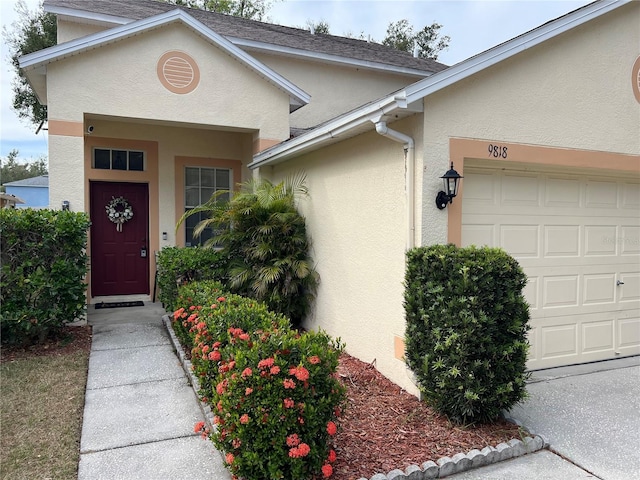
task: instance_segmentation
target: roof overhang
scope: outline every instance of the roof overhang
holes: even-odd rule
[[[282,162],[299,155],[368,131],[375,129],[375,124],[382,116],[400,118],[420,111],[425,97],[471,76],[509,58],[633,1],[634,0],[598,0],[495,47],[417,82],[376,102],[368,104],[336,118],[300,136],[277,145],[255,155],[252,163],[247,166],[253,169]]]
[[[90,50],[141,34],[145,32],[178,22],[183,24],[259,75],[289,96],[290,102],[290,111],[294,111],[310,102],[310,95],[279,74],[256,59],[182,10],[176,9],[158,15],[115,27],[111,29],[75,39],[61,44],[23,56],[19,60],[19,65],[24,71],[38,98],[42,103],[46,103],[46,66],[50,63],[81,54]]]

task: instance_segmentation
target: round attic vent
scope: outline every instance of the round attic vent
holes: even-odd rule
[[[638,57],[635,62],[632,68],[632,87],[635,98],[640,104],[640,57]]]
[[[158,61],[157,68],[158,78],[165,88],[174,93],[181,94],[191,93],[198,85],[200,77],[199,69],[195,60],[184,52],[174,51],[165,53]]]

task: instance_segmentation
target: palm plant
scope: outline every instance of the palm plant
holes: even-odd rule
[[[227,203],[219,202],[217,198],[229,192],[218,192],[207,202],[184,214],[178,225],[191,215],[202,212],[206,213],[208,217],[197,224],[193,235],[199,235],[207,228],[212,228],[214,236],[205,243],[205,247],[220,247],[227,254],[229,261],[229,287],[235,292],[265,302],[271,310],[287,315],[295,326],[299,326],[307,313],[315,294],[318,282],[318,275],[313,266],[309,253],[310,244],[306,234],[305,221],[296,208],[296,199],[308,195],[304,174],[298,173],[275,185],[265,178],[242,183],[241,189]]]

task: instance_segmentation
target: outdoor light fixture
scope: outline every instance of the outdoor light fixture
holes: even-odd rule
[[[451,169],[445,173],[442,177],[444,185],[444,191],[439,191],[436,198],[436,204],[439,209],[445,209],[448,203],[452,203],[453,199],[457,194],[459,185],[459,181],[462,177],[458,173],[453,167],[453,162],[451,162]]]
[[[68,211],[70,208],[70,202],[67,200],[63,200],[62,203],[62,207],[61,207],[63,211]]]

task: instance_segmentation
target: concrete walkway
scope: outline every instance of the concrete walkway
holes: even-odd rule
[[[195,423],[205,419],[202,411],[172,346],[161,319],[164,311],[159,303],[146,302],[144,307],[117,308],[96,310],[91,306],[88,313],[88,321],[93,327],[93,340],[91,348],[80,450],[79,480],[97,480],[132,479],[141,480],[210,478],[224,480],[232,478],[224,466],[219,452],[215,450],[211,442],[202,440],[193,430]]]
[[[447,477],[453,480],[478,480],[482,479],[501,480],[573,480],[590,479],[613,480],[640,480],[640,356],[569,367],[564,367],[535,372],[527,388],[531,398],[510,411],[510,416],[533,432],[544,436],[550,445],[549,449],[497,464]]]

